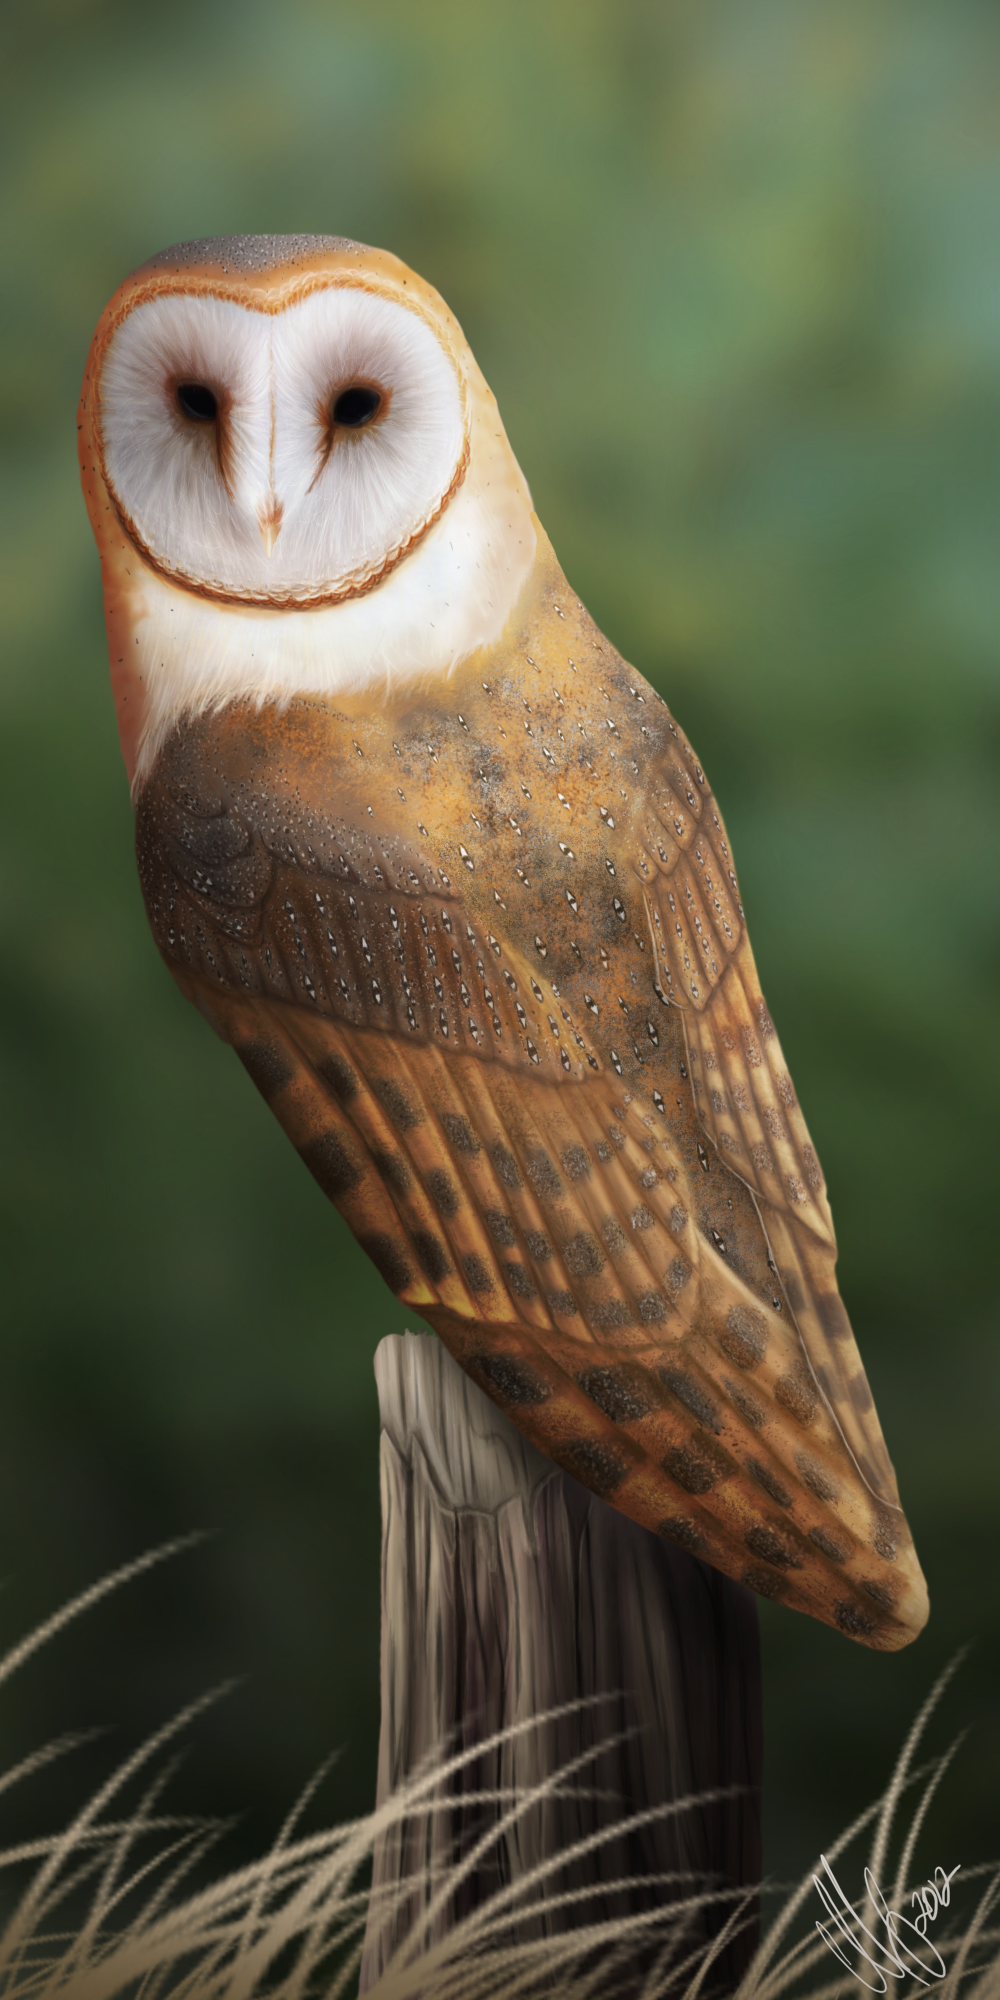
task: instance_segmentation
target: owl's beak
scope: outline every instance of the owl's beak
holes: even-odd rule
[[[258,509],[258,526],[265,553],[270,558],[280,532],[283,516],[283,503],[272,493]]]

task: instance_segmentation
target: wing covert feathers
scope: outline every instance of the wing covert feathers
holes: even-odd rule
[[[657,695],[616,657],[570,592],[545,546],[523,624],[498,657],[378,715],[309,698],[268,710],[236,706],[178,729],[138,804],[137,845],[150,922],[178,982],[233,1046],[316,1179],[397,1295],[429,1319],[459,1361],[548,1454],[624,1512],[744,1582],[877,1648],[905,1645],[926,1618],[926,1595],[853,1335],[835,1286],[835,1237],[819,1168],[756,976],[727,835],[699,764]]]

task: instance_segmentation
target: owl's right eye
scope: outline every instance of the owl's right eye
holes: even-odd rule
[[[214,422],[218,413],[218,403],[216,395],[207,385],[196,382],[178,384],[176,391],[176,398],[179,408],[186,417],[200,423]]]

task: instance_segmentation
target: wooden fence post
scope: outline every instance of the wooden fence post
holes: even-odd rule
[[[612,1509],[541,1455],[464,1374],[438,1339],[408,1334],[382,1340],[374,1360],[381,1407],[382,1572],[381,1725],[377,1796],[380,1806],[435,1753],[471,1751],[500,1732],[557,1709],[564,1712],[485,1751],[441,1785],[437,1806],[394,1822],[378,1841],[360,1987],[365,1993],[425,1911],[445,1872],[492,1824],[498,1835],[432,1928],[423,1948],[497,1891],[594,1832],[605,1836],[586,1856],[558,1868],[510,1912],[509,1941],[539,1938],[608,1917],[629,1916],[708,1887],[752,1889],[760,1874],[761,1703],[756,1607],[752,1594]],[[589,1750],[575,1778],[500,1830],[505,1804],[475,1800],[483,1791],[520,1797]],[[710,1990],[733,1990],[755,1942],[755,1911],[749,1925],[723,1949]],[[629,1830],[623,1821],[695,1794],[731,1788],[731,1795]],[[689,1920],[688,1945],[716,1936],[734,1907],[732,1896]],[[587,1902],[560,1908],[553,1898],[586,1886]],[[644,1877],[686,1877],[652,1891]]]

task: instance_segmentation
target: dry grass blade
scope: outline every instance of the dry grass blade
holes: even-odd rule
[[[930,1717],[940,1700],[946,1687],[965,1657],[968,1649],[963,1647],[947,1665],[935,1683],[917,1715],[907,1737],[886,1791],[878,1821],[869,1864],[871,1872],[877,1881],[881,1881],[897,1804],[907,1780],[911,1762]]]
[[[6,1681],[37,1651],[77,1618],[105,1597],[161,1562],[205,1540],[203,1533],[196,1532],[160,1546],[106,1576],[73,1599],[0,1659],[0,1684]]]
[[[958,1952],[945,1987],[948,2000],[955,2000],[962,1980],[972,1960],[976,1945],[985,1937],[986,1920],[1000,1896],[1000,1871],[991,1879],[959,1944]],[[985,1968],[975,1991],[996,1992],[1000,1986],[1000,1967],[995,1960]]]
[[[916,1844],[935,1793],[963,1738],[959,1737],[942,1756],[915,1770],[913,1760],[928,1722],[968,1649],[962,1648],[938,1677],[907,1735],[884,1793],[829,1847],[825,1860],[835,1862],[874,1819],[875,1831],[867,1869],[878,1885],[889,1854],[893,1826],[901,1799],[910,1788],[928,1779],[905,1839],[892,1888],[889,1909],[904,1911],[914,1887],[911,1874]],[[829,1954],[824,1938],[802,1937],[775,1963],[775,1954],[813,1891],[824,1858],[819,1856],[776,1916],[740,1986],[738,2000],[777,2000],[778,1995],[794,1989],[814,2000],[843,1991],[843,1973],[820,1987],[802,1982]],[[939,1990],[957,1994],[960,1980],[974,1968],[983,1971],[982,1953],[996,1942],[984,1929],[996,1890],[990,1885],[965,1933],[942,1933],[937,1948],[956,1946],[958,1955]],[[900,1979],[887,1948],[873,1973],[887,1988],[889,1978]],[[845,1913],[845,1923],[861,1946],[861,1917]],[[998,1968],[987,1965],[986,1974],[995,1980]],[[964,1870],[965,1882],[980,1870]],[[917,1974],[917,1983],[926,1986],[931,1981]]]
[[[428,1760],[388,1802],[364,1818],[307,1835],[296,1832],[325,1769],[297,1802],[266,1856],[192,1891],[186,1884],[220,1835],[220,1825],[163,1812],[160,1801],[173,1766],[149,1773],[151,1764],[214,1696],[192,1703],[124,1762],[57,1836],[12,1845],[0,1853],[0,1871],[31,1862],[35,1870],[0,1935],[0,2000],[348,2000],[356,1987],[366,1923],[395,1914],[384,1892],[368,1892],[363,1876],[379,1838],[413,1814],[453,1810],[450,1782],[489,1749],[551,1719],[542,1716],[458,1754]],[[428,1898],[370,1994],[372,2000],[621,2000],[695,2000],[718,1996],[719,1959],[731,1937],[752,1917],[753,1896],[676,1874],[649,1877],[650,1907],[640,1915],[588,1921],[588,1902],[626,1887],[620,1880],[562,1888],[559,1871],[594,1855],[610,1833],[596,1832],[542,1861],[461,1916],[455,1901],[484,1851],[542,1799],[581,1789],[600,1744],[573,1758],[530,1791],[463,1793],[464,1803],[488,1804],[498,1816],[438,1879],[392,1885],[401,1908],[416,1887]],[[734,2000],[774,2000],[793,1992],[804,2000],[834,2000],[846,1987],[811,1919],[812,1868],[774,1917]],[[827,1850],[832,1862],[874,1823],[872,1860],[886,1865],[899,1804],[910,1788],[922,1787],[894,1874],[892,1908],[904,1905],[919,1833],[956,1747],[916,1769],[913,1761],[926,1726],[957,1661],[939,1679],[910,1730],[887,1788]],[[961,1881],[987,1876],[972,1921],[941,1931],[937,1946],[949,1959],[940,2000],[1000,2000],[999,1872],[969,1867]],[[0,1682],[99,1598],[184,1544],[173,1544],[93,1587],[0,1660]],[[0,1793],[24,1781],[83,1739],[65,1737],[0,1774]],[[623,1820],[614,1833],[730,1793],[685,1800]],[[538,1914],[573,1910],[577,1926],[544,1936]],[[695,1926],[710,1903],[723,1913],[714,1939],[707,1945]],[[135,1809],[122,1809],[123,1794],[147,1774]]]

